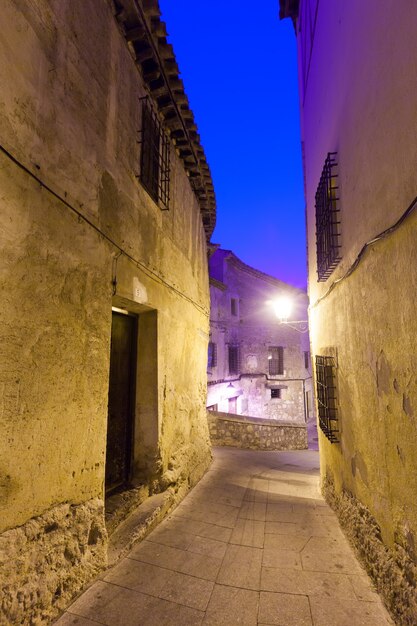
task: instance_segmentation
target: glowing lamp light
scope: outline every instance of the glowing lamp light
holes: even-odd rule
[[[288,319],[292,313],[293,305],[292,301],[286,297],[282,297],[277,299],[273,302],[273,306],[275,314],[280,321],[282,322]]]

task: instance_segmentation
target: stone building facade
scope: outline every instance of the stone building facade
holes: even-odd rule
[[[417,114],[415,77],[417,73],[417,4],[409,1],[402,8],[396,2],[335,2],[331,0],[280,0],[281,17],[293,18],[298,46],[301,114],[308,239],[310,316],[310,330],[319,404],[320,436],[319,443],[324,492],[335,509],[399,626],[417,624],[417,358],[416,354],[417,232]]]
[[[215,224],[215,205],[212,181],[172,49],[167,39],[157,0],[21,0],[3,0],[0,45],[0,201],[2,224],[0,231],[1,334],[0,403],[0,624],[45,624],[106,564],[108,539],[105,523],[105,503],[114,491],[137,488],[143,497],[168,489],[174,501],[199,479],[212,460],[206,416],[206,360],[209,331],[209,294],[206,243]]]
[[[305,422],[312,413],[313,407],[308,333],[304,332],[306,325],[298,324],[294,327],[278,323],[273,304],[278,297],[286,296],[294,301],[294,320],[303,321],[307,319],[307,296],[305,292],[252,268],[241,261],[230,251],[213,246],[209,262],[211,308],[207,405],[210,410],[273,420]]]

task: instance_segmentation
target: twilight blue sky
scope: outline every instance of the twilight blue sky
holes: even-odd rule
[[[296,52],[296,41],[291,20],[278,20],[278,0],[260,0],[254,4],[248,0],[160,0],[162,16],[167,25],[169,41],[173,44],[184,85],[192,108],[213,178],[217,204],[217,222],[212,241],[233,252],[245,263],[298,287],[306,287],[304,204],[300,142]]]

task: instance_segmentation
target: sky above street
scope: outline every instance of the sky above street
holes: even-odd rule
[[[280,21],[278,17],[278,0],[261,0],[255,4],[246,0],[160,0],[162,16],[167,25],[169,42],[173,44],[181,74],[212,174],[217,202],[217,223],[211,241],[233,251],[244,263],[301,288],[306,286],[306,268],[304,204],[299,123],[296,47],[296,40],[291,20]]]

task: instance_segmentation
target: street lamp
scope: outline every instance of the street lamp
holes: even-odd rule
[[[286,325],[299,332],[304,333],[308,331],[308,320],[289,320],[293,309],[293,301],[289,298],[284,296],[272,301],[272,305],[276,316],[279,320],[280,324]]]

